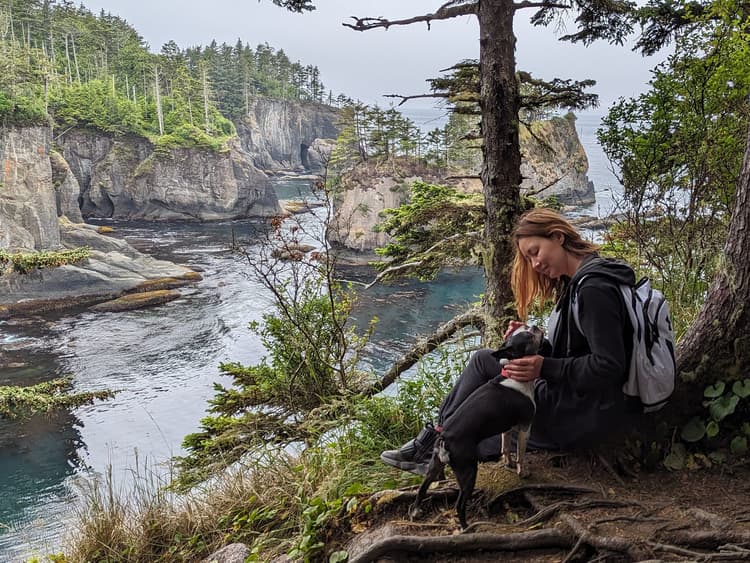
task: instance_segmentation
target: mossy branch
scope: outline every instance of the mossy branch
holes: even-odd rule
[[[472,308],[443,324],[433,333],[417,342],[412,348],[393,363],[391,367],[378,383],[366,391],[365,395],[373,395],[388,387],[405,371],[414,365],[422,358],[436,349],[441,344],[445,342],[463,328],[473,326],[483,330],[486,324],[486,318],[480,309]]]

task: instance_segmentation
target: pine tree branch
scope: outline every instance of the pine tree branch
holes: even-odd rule
[[[434,13],[398,20],[390,20],[383,18],[359,18],[351,15],[351,19],[355,20],[354,24],[343,23],[344,26],[359,31],[365,31],[378,28],[385,28],[386,30],[393,25],[409,25],[413,23],[425,22],[429,30],[433,20],[444,20],[465,15],[476,15],[478,12],[478,2],[456,5],[452,2],[448,2],[442,6]]]
[[[426,250],[420,252],[415,256],[421,256],[425,257],[443,245],[460,239],[473,238],[477,243],[481,241],[481,237],[478,231],[464,233],[457,233],[446,238],[439,240]],[[386,276],[395,272],[412,267],[418,267],[424,264],[424,259],[417,260],[389,267],[378,274],[374,280],[365,286],[365,289],[369,289]]]
[[[451,94],[446,92],[447,93],[437,93],[416,95],[406,96],[397,94],[393,94],[383,95],[383,97],[400,98],[401,100],[397,105],[397,107],[402,105],[406,102],[413,99],[428,98],[450,98]]]
[[[520,2],[514,3],[513,9],[516,10],[528,8],[560,9],[569,9],[571,6],[567,4],[559,4],[547,2],[534,2],[526,0]]]

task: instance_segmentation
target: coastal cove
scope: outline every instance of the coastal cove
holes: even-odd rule
[[[202,223],[103,222],[140,251],[187,266],[200,268],[203,281],[182,290],[182,298],[160,307],[116,314],[69,311],[63,316],[20,319],[0,324],[0,346],[17,367],[2,375],[2,383],[26,384],[42,381],[53,375],[73,374],[76,391],[107,387],[120,391],[113,400],[60,415],[2,429],[0,445],[0,559],[17,562],[30,555],[59,550],[66,521],[71,517],[77,482],[92,475],[103,476],[111,465],[116,482],[124,487],[138,467],[159,473],[170,456],[179,454],[182,437],[196,429],[219,377],[218,363],[230,360],[252,365],[265,353],[256,337],[246,325],[268,311],[270,299],[247,274],[245,258],[228,251],[234,236],[245,243],[252,256],[254,242],[252,232],[263,224],[259,221],[238,220]],[[375,314],[380,318],[369,353],[373,369],[379,372],[416,338],[450,317],[483,290],[479,271],[462,272],[445,274],[431,284],[407,282],[393,286],[376,286],[365,295],[357,315],[362,324]],[[596,188],[597,203],[581,213],[605,216],[611,209],[614,180],[595,138],[598,116],[583,114],[576,125],[590,162],[589,176]],[[299,190],[305,191],[308,181],[274,181],[279,199],[292,199]]]

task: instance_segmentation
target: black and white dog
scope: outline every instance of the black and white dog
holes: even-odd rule
[[[460,491],[456,507],[461,528],[466,528],[466,506],[473,493],[478,469],[478,445],[482,440],[498,434],[502,435],[501,446],[502,462],[510,467],[510,456],[511,430],[517,430],[517,445],[516,470],[520,476],[526,476],[525,451],[529,433],[536,408],[534,398],[534,382],[522,383],[499,375],[475,390],[443,424],[440,435],[436,441],[426,475],[409,513],[412,519],[420,514],[419,506],[432,482],[441,474],[446,463],[453,469]],[[523,325],[515,331],[493,355],[499,359],[501,367],[513,359],[545,352],[544,347],[550,345],[544,338],[541,328]]]

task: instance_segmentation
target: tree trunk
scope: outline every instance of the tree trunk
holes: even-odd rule
[[[202,71],[202,84],[204,103],[204,121],[205,131],[207,135],[210,135],[209,105],[208,82],[206,68],[204,64]]]
[[[73,34],[70,35],[74,66],[75,66],[77,82],[81,85],[81,79],[78,62],[77,57],[77,52]]]
[[[485,234],[486,245],[483,258],[486,282],[485,305],[488,315],[488,324],[485,336],[489,344],[498,340],[504,331],[505,321],[511,312],[512,295],[509,283],[513,251],[510,234],[521,208],[520,193],[521,176],[520,171],[521,158],[519,144],[518,118],[520,107],[519,89],[515,73],[515,37],[513,31],[514,3],[510,0],[479,1],[480,53],[480,90],[481,126],[483,138],[483,162],[481,174],[486,209]]]
[[[164,135],[164,123],[163,112],[161,104],[160,87],[159,75],[158,70],[158,66],[154,65],[154,90],[155,100],[159,130],[160,136]]]
[[[705,386],[720,380],[730,381],[742,377],[748,377],[750,370],[750,263],[746,253],[750,247],[750,131],[749,127],[741,172],[737,181],[734,206],[729,226],[721,264],[702,310],[679,343],[677,349],[678,370],[684,383],[678,386],[677,395],[673,402],[683,413],[690,414],[700,407]]]

